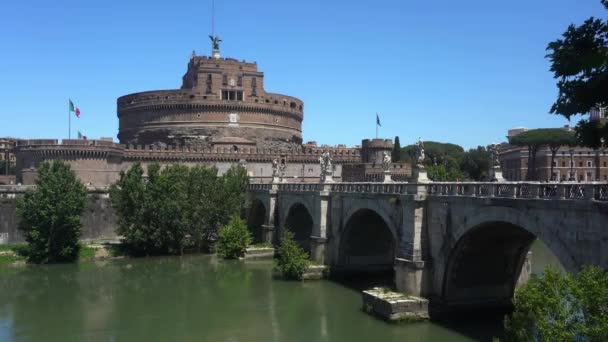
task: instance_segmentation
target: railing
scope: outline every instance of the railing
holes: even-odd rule
[[[346,183],[279,183],[277,190],[291,192],[314,192],[326,190],[337,193],[401,194],[419,194],[424,193],[430,196],[456,196],[479,197],[538,199],[585,200],[608,201],[608,183],[567,183],[513,182],[443,182],[421,183],[375,183],[369,182],[359,183],[350,182]],[[272,184],[249,184],[249,191],[269,190],[272,188]]]

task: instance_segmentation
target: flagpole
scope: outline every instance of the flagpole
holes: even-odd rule
[[[68,114],[69,124],[68,139],[71,139],[71,119],[70,104],[70,100],[69,98],[68,107]]]

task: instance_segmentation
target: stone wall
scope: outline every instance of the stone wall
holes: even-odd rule
[[[107,193],[91,192],[88,198],[88,204],[83,213],[82,220],[83,227],[81,240],[114,240],[118,238],[114,231],[116,226],[116,220],[115,215],[110,203]],[[20,190],[13,193],[2,193],[3,198],[0,198],[0,244],[24,242],[23,236],[18,229],[19,220],[16,208],[17,200],[22,196],[23,190]]]

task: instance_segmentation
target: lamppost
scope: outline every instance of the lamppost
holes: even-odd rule
[[[568,180],[571,181],[575,181],[573,170],[574,164],[573,157],[574,153],[574,149],[570,149],[569,151],[570,155],[570,176]]]

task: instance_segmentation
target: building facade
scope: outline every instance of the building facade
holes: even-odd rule
[[[536,154],[535,170],[534,171],[536,180],[543,181],[549,181],[553,180],[562,181],[577,181],[581,182],[600,181],[608,181],[608,150],[594,150],[589,148],[577,146],[576,147],[564,146],[557,151],[552,168],[552,155],[551,150],[547,147],[539,149]],[[513,181],[523,181],[528,180],[528,158],[529,152],[527,148],[506,144],[502,144],[500,151],[500,161],[503,172],[503,176],[508,180]],[[509,130],[509,137],[526,131],[525,127]],[[568,126],[563,129],[570,129]]]
[[[219,51],[214,48],[212,57],[192,55],[182,80],[182,89],[152,91],[130,94],[117,99],[117,113],[119,122],[118,143],[106,140],[79,140],[35,139],[19,141],[15,147],[17,181],[24,184],[33,184],[37,176],[37,169],[41,162],[60,158],[67,161],[85,184],[96,186],[107,186],[118,180],[120,173],[138,162],[145,167],[154,161],[164,165],[175,164],[216,166],[220,175],[233,165],[240,164],[246,168],[252,182],[270,182],[273,178],[275,161],[280,167],[279,176],[285,182],[317,182],[321,174],[319,159],[323,153],[329,152],[333,160],[333,176],[336,181],[367,181],[376,179],[385,153],[391,154],[393,141],[380,139],[364,140],[361,147],[349,148],[343,145],[318,147],[314,142],[302,144],[303,102],[295,97],[267,92],[264,87],[264,74],[257,69],[257,64],[219,56]],[[408,164],[392,164],[396,179],[406,179],[412,174]],[[347,166],[357,171],[343,173]]]

